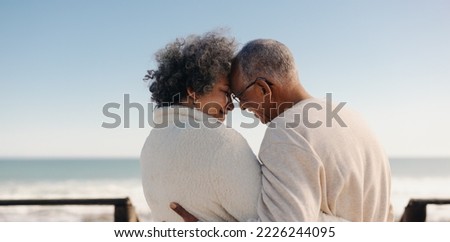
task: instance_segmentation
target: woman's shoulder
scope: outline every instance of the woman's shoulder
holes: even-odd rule
[[[225,146],[226,147],[231,146],[233,148],[250,148],[247,141],[246,140],[239,132],[234,129],[223,124],[221,126],[213,129],[204,129],[202,130],[206,136],[210,137],[214,137],[215,142],[221,146]]]

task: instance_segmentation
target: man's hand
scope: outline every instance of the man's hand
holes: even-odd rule
[[[180,205],[177,203],[173,202],[171,203],[170,204],[170,208],[174,211],[180,216],[183,218],[184,222],[198,222],[199,220],[194,216],[188,212]]]

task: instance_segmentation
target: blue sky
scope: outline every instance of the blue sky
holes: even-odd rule
[[[363,114],[379,137],[390,156],[427,157],[450,156],[450,94],[450,1],[426,1],[194,1],[0,1],[0,157],[112,157],[137,157],[150,128],[139,128],[136,111],[131,120],[131,128],[104,129],[101,123],[111,121],[101,113],[103,105],[110,102],[123,103],[124,94],[130,94],[131,101],[145,104],[150,97],[142,78],[146,70],[155,67],[154,53],[175,38],[193,34],[200,34],[218,27],[226,27],[240,44],[258,38],[272,38],[281,41],[291,49],[296,59],[302,82],[313,96],[322,97],[331,92],[335,101],[343,101]],[[235,126],[248,140],[256,152],[265,127],[261,125],[249,131]]]

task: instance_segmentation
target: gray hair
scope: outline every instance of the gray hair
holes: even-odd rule
[[[231,62],[236,49],[236,44],[233,38],[227,37],[223,31],[213,31],[200,35],[191,35],[185,38],[178,38],[174,42],[167,44],[165,48],[161,49],[156,54],[157,69],[150,70],[143,80],[155,80],[150,84],[149,89],[152,94],[152,100],[155,101],[158,107],[175,105],[187,97],[187,88],[191,87],[197,94],[202,95],[210,92],[221,75],[227,76],[231,69]]]
[[[294,57],[288,48],[283,44],[275,40],[267,39],[257,39],[247,43],[237,55],[235,58],[235,62],[237,62],[248,82],[252,81],[251,78],[255,78],[255,74],[272,77],[277,79],[276,81],[284,82],[285,81],[297,73]]]

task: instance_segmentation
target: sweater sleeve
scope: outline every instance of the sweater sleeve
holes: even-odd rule
[[[269,130],[266,134],[270,140],[270,145],[261,146],[260,159],[263,164],[262,169],[262,192],[261,197],[258,203],[258,215],[262,221],[310,221],[329,220],[321,212],[321,206],[323,190],[325,185],[325,176],[324,169],[319,157],[310,148],[306,141],[302,142],[301,136],[295,137],[286,130]]]
[[[260,164],[245,139],[237,133],[227,134],[228,137],[224,137],[224,142],[221,147],[217,152],[215,161],[211,165],[211,180],[213,184],[213,188],[216,193],[217,199],[223,208],[237,221],[248,221],[257,219],[256,206],[261,190],[261,175]]]

